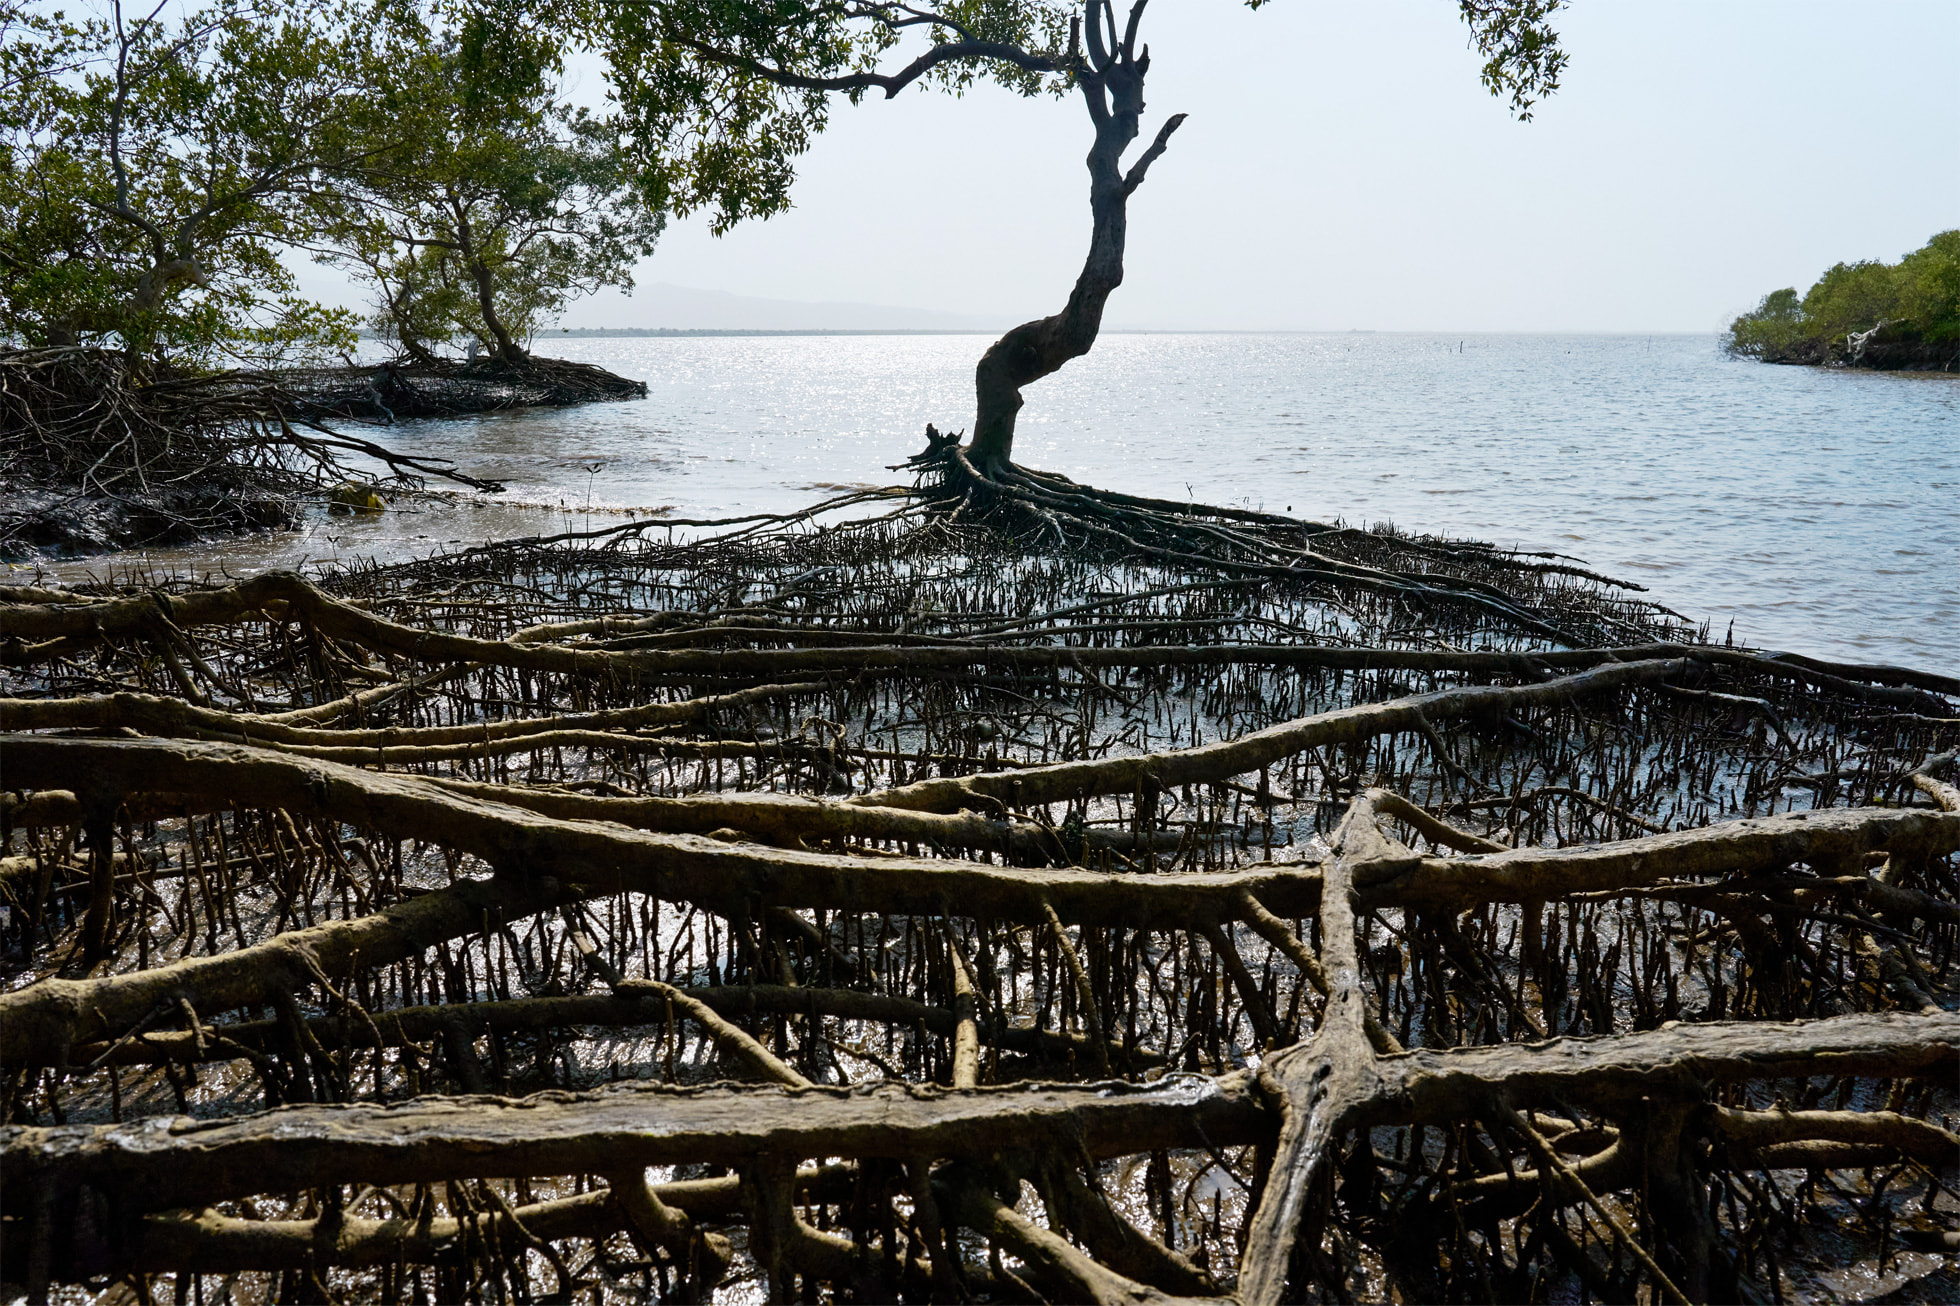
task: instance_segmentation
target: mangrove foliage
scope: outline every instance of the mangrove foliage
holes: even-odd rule
[[[1730,354],[1778,363],[1832,364],[1883,369],[1951,369],[1960,364],[1960,229],[1937,233],[1922,247],[1893,264],[1873,260],[1835,264],[1801,298],[1793,286],[1771,292],[1755,310],[1734,319],[1724,344]]]

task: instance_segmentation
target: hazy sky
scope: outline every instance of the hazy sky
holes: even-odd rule
[[[1234,0],[1158,0],[1145,20],[1153,55],[1144,136],[1172,111],[1191,115],[1132,202],[1127,280],[1110,305],[1111,326],[1419,330],[1713,330],[1778,285],[1804,286],[1833,261],[1896,257],[1960,221],[1960,1],[1845,3],[1577,0],[1559,22],[1571,59],[1563,88],[1523,124],[1480,88],[1477,62],[1451,0],[1275,0],[1256,13]],[[697,219],[675,224],[639,278],[777,299],[866,301],[1020,320],[1059,308],[1086,248],[1088,120],[1079,99],[1026,101],[986,88],[958,101],[924,90],[836,109],[831,128],[802,161],[794,211],[716,240]],[[566,326],[637,325],[634,301],[609,295],[574,306]]]

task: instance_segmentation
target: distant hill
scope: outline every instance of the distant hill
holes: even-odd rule
[[[605,304],[603,313],[608,325],[586,325],[571,334],[612,334],[623,328],[638,331],[935,331],[1000,330],[1014,323],[990,317],[857,302],[814,302],[761,298],[663,283],[642,283],[631,296]],[[581,315],[574,309],[571,320],[576,322]]]

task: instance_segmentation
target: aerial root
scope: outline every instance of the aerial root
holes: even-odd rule
[[[420,896],[378,915],[334,922],[202,962],[87,981],[56,980],[0,996],[0,1057],[56,1065],[61,1048],[133,1023],[175,985],[196,981],[228,1008],[304,982],[308,964],[337,975],[354,966],[377,966],[480,927],[480,915],[519,920],[548,905],[634,888],[708,905],[765,891],[782,903],[820,906],[840,870],[852,875],[863,906],[906,912],[958,895],[1000,917],[1061,922],[1058,909],[1081,921],[1172,919],[1180,909],[1218,915],[1207,894],[1226,884],[1256,892],[1261,879],[1293,899],[1321,898],[1326,869],[1311,877],[1296,870],[1138,880],[1064,868],[1025,869],[889,857],[851,858],[635,831],[611,825],[554,819],[461,795],[418,778],[375,773],[223,745],[16,735],[0,743],[16,761],[59,783],[127,792],[144,784],[141,776],[167,774],[174,794],[251,794],[253,803],[351,822],[386,834],[431,837],[496,865],[526,869]],[[1748,874],[1798,860],[1841,862],[1885,849],[1901,856],[1939,856],[1960,849],[1960,819],[1915,809],[1851,810],[1729,824],[1591,848],[1510,850],[1467,857],[1420,857],[1397,844],[1355,865],[1357,899],[1372,908],[1540,901],[1572,894],[1643,887],[1662,877]],[[1081,960],[1062,932],[1057,938],[1093,1028],[1096,1018]],[[92,884],[91,902],[105,902],[114,876]],[[1369,831],[1377,800],[1364,797]]]
[[[0,457],[16,486],[45,487],[42,492],[19,495],[0,512],[0,553],[16,556],[34,547],[74,547],[88,550],[196,540],[206,533],[289,527],[297,518],[294,501],[356,476],[349,455],[381,462],[395,488],[418,489],[429,476],[478,489],[502,488],[460,472],[443,460],[417,458],[323,423],[324,413],[290,389],[290,378],[262,372],[181,373],[135,363],[123,352],[83,346],[0,349]],[[170,661],[182,650],[163,644],[159,652]]]
[[[275,575],[217,587],[11,588],[0,605],[1,838],[0,1149],[0,1259],[33,1296],[104,1275],[208,1295],[199,1274],[266,1275],[233,1291],[364,1299],[693,1297],[744,1279],[779,1298],[1056,1299],[1741,1299],[1851,1258],[1940,1296],[1945,1281],[1895,1249],[1946,1250],[1952,1229],[1960,835],[1953,677],[1715,647],[1648,602],[1563,560],[1102,492],[1018,468],[838,498],[883,518],[762,515],[672,542],[649,521],[313,581]],[[1787,1234],[1816,1218],[1841,1231],[1828,1250]]]

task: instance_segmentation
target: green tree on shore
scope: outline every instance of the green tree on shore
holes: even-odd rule
[[[627,167],[617,124],[563,104],[557,94],[558,49],[553,36],[477,13],[444,31],[429,7],[386,1],[227,0],[177,18],[124,12],[119,0],[78,19],[9,4],[0,13],[0,271],[0,340],[23,345],[91,344],[117,348],[135,364],[201,368],[322,361],[353,349],[359,317],[305,299],[284,256],[305,249],[352,270],[375,289],[377,319],[413,357],[432,362],[430,343],[474,337],[507,363],[524,358],[522,342],[580,294],[630,283],[632,263],[650,253],[665,217],[642,199],[645,172]]]
[[[1960,353],[1960,229],[1935,234],[1925,245],[1894,264],[1868,260],[1834,265],[1800,298],[1793,286],[1771,292],[1755,310],[1734,319],[1724,346],[1733,355],[1771,362],[1819,363],[1839,362],[1902,366],[1949,366]]]
[[[6,33],[5,76],[0,78],[0,129],[7,141],[6,167],[0,171],[0,265],[8,269],[0,304],[0,334],[30,344],[113,343],[137,363],[168,357],[195,365],[272,362],[347,348],[354,338],[352,316],[306,302],[279,255],[301,230],[306,199],[330,176],[347,171],[372,144],[358,131],[368,67],[351,15],[289,0],[249,5],[233,0],[176,19],[127,15],[114,0],[102,15],[75,22],[58,15],[15,16]]]
[[[560,101],[558,48],[544,37],[473,16],[457,33],[433,30],[419,14],[395,15],[373,110],[400,138],[318,198],[321,258],[351,272],[374,290],[375,322],[415,362],[433,363],[432,346],[461,337],[478,341],[504,364],[522,363],[525,340],[557,316],[570,300],[608,286],[630,288],[634,261],[651,254],[666,219],[657,199],[647,203],[621,148],[618,124]]]

